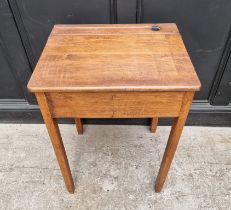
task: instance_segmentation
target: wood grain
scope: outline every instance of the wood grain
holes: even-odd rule
[[[182,105],[179,117],[175,118],[174,121],[169,137],[167,144],[162,161],[159,171],[156,181],[155,186],[155,190],[156,192],[160,192],[163,186],[167,176],[170,167],[175,153],[177,148],[177,147],[182,131],[185,124],[190,107],[192,101],[194,96],[194,92],[186,92],[183,99],[182,104]]]
[[[75,188],[70,169],[69,165],[64,146],[62,140],[58,125],[56,119],[53,119],[51,115],[50,109],[44,93],[36,93],[36,97],[42,113],[43,118],[47,128],[53,147],[63,176],[67,190],[71,193],[74,193]]]
[[[90,92],[123,91],[176,91],[199,90],[200,84],[183,42],[175,24],[141,24],[137,25],[99,25],[95,26],[89,25],[67,25],[55,26],[29,82],[28,87],[32,92],[81,92],[86,91]],[[151,31],[152,25],[160,25],[160,31]]]
[[[71,92],[67,93],[46,93],[48,100],[51,105],[52,109],[52,116],[56,118],[64,117],[75,118],[134,118],[141,117],[139,118],[154,117],[175,117],[179,115],[180,110],[183,96],[185,92],[123,92],[107,92],[103,93],[101,92],[89,93],[91,92],[81,93],[78,92],[74,93]]]
[[[161,30],[155,32],[159,34],[179,34],[179,32],[176,25],[174,24],[168,24],[162,23],[156,24],[151,24],[100,24],[89,24],[63,25],[61,24],[55,25],[50,36],[59,35],[67,35],[72,34],[70,35],[95,34],[101,35],[110,34],[152,34],[152,31],[150,30],[150,26],[159,26]]]

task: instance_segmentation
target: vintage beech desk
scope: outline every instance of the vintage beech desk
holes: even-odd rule
[[[200,90],[200,83],[194,69],[177,28],[175,24],[143,24],[135,25],[131,24],[123,25],[55,25],[53,29],[28,85],[29,90],[35,93],[39,105],[50,136],[59,165],[68,191],[73,194],[75,188],[56,118],[74,118],[79,134],[83,134],[82,118],[152,118],[150,131],[155,132],[159,117],[173,117],[174,121],[155,185],[155,191],[160,192],[162,188],[175,153],[180,136],[186,120],[195,91]]]

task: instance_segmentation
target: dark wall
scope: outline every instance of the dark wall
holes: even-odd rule
[[[168,0],[125,0],[70,0],[66,1],[62,0],[4,0],[0,2],[0,41],[1,45],[0,54],[0,63],[1,67],[0,74],[0,99],[10,99],[19,99],[25,101],[25,110],[26,119],[34,118],[35,122],[39,114],[38,109],[31,105],[35,103],[33,96],[26,91],[26,84],[46,42],[48,36],[54,24],[61,23],[69,24],[104,23],[126,23],[175,22],[178,26],[190,56],[202,83],[202,90],[197,94],[191,110],[202,115],[217,113],[222,113],[224,121],[224,117],[231,113],[230,103],[230,87],[231,89],[230,66],[231,39],[229,34],[231,23],[231,0],[206,0],[202,1]],[[204,123],[209,125],[208,118],[205,117]],[[12,120],[2,116],[0,119],[7,120]],[[220,105],[218,108],[209,104]],[[14,100],[15,108],[17,111],[17,104]],[[220,121],[212,124],[222,124]],[[195,122],[192,124],[199,124],[199,122]],[[0,112],[2,107],[0,102]],[[30,112],[33,107],[33,113]]]
[[[0,87],[1,85],[0,94],[0,99],[19,99],[30,100],[31,96],[26,89],[26,85],[30,76],[32,72],[28,62],[28,59],[25,52],[22,41],[11,10],[7,0],[1,0],[0,3],[0,63]]]

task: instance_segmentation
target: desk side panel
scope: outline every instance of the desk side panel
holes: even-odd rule
[[[159,117],[175,117],[179,116],[181,106],[183,98],[184,92],[131,92],[127,93],[115,92],[101,92],[93,93],[89,92],[81,93],[61,92],[63,93],[46,93],[46,95],[50,105],[53,117],[56,118],[136,118]]]

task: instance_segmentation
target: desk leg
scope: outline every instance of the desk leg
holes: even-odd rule
[[[74,189],[75,189],[70,169],[65,150],[62,140],[58,125],[56,119],[52,118],[48,102],[44,93],[36,93],[36,97],[40,107],[41,112],[49,134],[59,165],[64,179],[67,190],[71,193],[74,193]]]
[[[81,118],[75,118],[75,122],[78,134],[83,134],[83,123]]]
[[[160,192],[163,186],[165,181],[175,153],[184,125],[186,121],[187,117],[190,107],[194,94],[194,92],[186,92],[183,99],[180,113],[179,117],[175,118],[174,121],[169,137],[167,144],[162,161],[156,181],[155,186],[155,190],[156,192]]]
[[[151,124],[150,131],[153,133],[155,133],[157,128],[158,120],[158,118],[152,118],[151,120]]]

